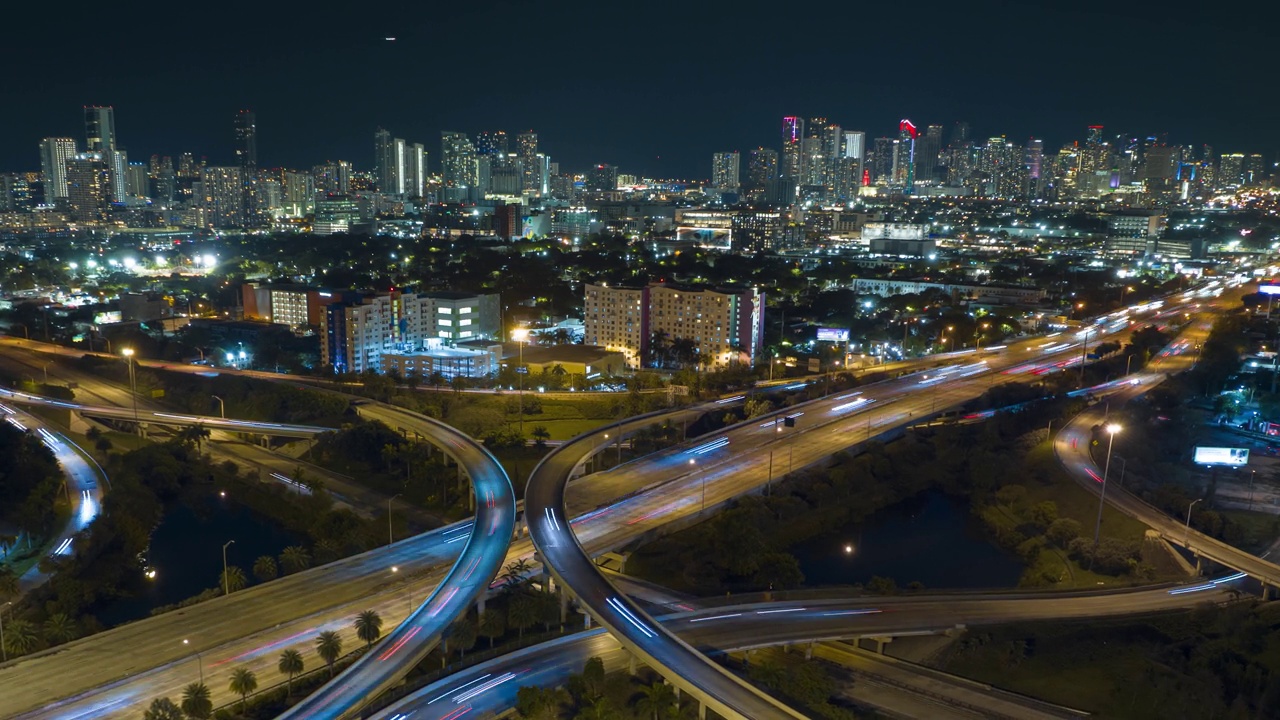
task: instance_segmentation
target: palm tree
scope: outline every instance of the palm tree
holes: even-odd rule
[[[11,620],[5,627],[4,641],[7,652],[14,655],[26,654],[35,648],[37,643],[37,638],[34,626],[29,621],[19,618]]]
[[[489,639],[491,650],[494,646],[494,642],[496,638],[502,636],[506,630],[506,625],[505,618],[500,614],[493,610],[487,610],[479,615],[478,629],[479,633]]]
[[[642,693],[635,703],[636,710],[643,714],[648,715],[654,720],[663,720],[672,716],[677,702],[677,698],[671,686],[662,681],[658,681],[651,685],[642,688]]]
[[[587,720],[615,720],[620,717],[617,710],[607,698],[603,697],[598,697],[590,702],[584,710],[584,711],[575,716]]]
[[[560,708],[570,701],[568,692],[562,688],[545,689],[535,686],[528,686],[517,689],[516,708],[520,717],[530,720],[553,720],[560,717]]]
[[[202,447],[202,441],[206,438],[210,437],[210,431],[201,424],[197,424],[182,428],[177,435],[177,439],[184,444],[194,444],[199,452]]]
[[[287,675],[287,695],[291,697],[291,687],[293,678],[305,671],[304,659],[298,651],[293,649],[287,649],[282,652],[277,666],[279,673]]]
[[[51,643],[67,642],[74,639],[79,632],[75,622],[66,613],[56,613],[47,618],[44,624],[44,638]]]
[[[182,710],[167,697],[155,698],[148,708],[144,711],[143,720],[185,720]]]
[[[504,581],[504,592],[510,593],[524,585],[527,581],[526,576],[531,569],[531,566],[528,560],[524,558],[520,558],[507,564],[501,577]]]
[[[342,642],[340,636],[335,631],[324,631],[317,636],[316,643],[317,652],[324,661],[328,667],[330,677],[332,678],[334,664],[342,652]]]
[[[381,637],[381,629],[383,622],[381,618],[377,612],[373,610],[367,610],[358,614],[354,624],[358,638],[366,642],[366,647],[370,646]]]
[[[292,574],[309,568],[311,563],[311,559],[309,554],[306,549],[300,546],[287,546],[282,552],[280,556],[280,565],[285,574]]]
[[[465,652],[470,649],[475,645],[477,638],[477,630],[476,625],[466,618],[465,617],[453,624],[449,633],[449,641],[459,653],[460,658],[465,656]]]
[[[256,691],[258,685],[255,673],[251,670],[241,666],[233,671],[229,685],[229,689],[234,693],[240,695],[242,699],[241,711],[243,712],[245,708],[248,695]]]
[[[219,585],[225,588],[228,593],[239,591],[245,587],[247,583],[245,575],[242,569],[234,565],[230,565],[225,569],[224,573],[220,573],[219,581]]]
[[[184,689],[181,702],[181,707],[184,713],[193,720],[206,720],[212,715],[213,707],[208,686],[202,683],[191,683]]]
[[[275,558],[269,555],[265,555],[257,558],[254,563],[252,570],[255,577],[262,582],[266,582],[275,579],[278,575],[278,568]]]
[[[518,639],[522,640],[523,630],[535,624],[538,620],[538,606],[534,597],[524,594],[517,594],[510,599],[508,610],[508,623],[518,629]]]

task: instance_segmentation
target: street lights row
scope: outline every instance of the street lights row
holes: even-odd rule
[[[1106,426],[1106,430],[1109,436],[1108,447],[1104,469],[1100,499],[1095,528],[1095,535],[1092,554],[1091,552],[1089,570],[1091,571],[1100,541],[1100,527],[1105,499],[1109,469],[1115,435],[1123,429],[1120,425],[1113,423]]]

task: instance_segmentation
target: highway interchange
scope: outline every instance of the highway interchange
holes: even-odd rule
[[[570,513],[594,512],[577,527],[591,553],[618,546],[668,521],[702,512],[701,497],[705,492],[708,511],[717,504],[763,483],[765,471],[761,462],[771,443],[762,437],[793,440],[793,465],[798,468],[894,425],[980,393],[987,383],[980,360],[961,356],[952,370],[930,384],[924,373],[866,388],[861,396],[837,396],[803,408],[802,427],[779,434],[774,427],[745,426],[723,436],[736,447],[730,453],[722,446],[688,457],[689,447],[671,450],[569,486]],[[219,657],[210,663],[216,667],[258,660],[260,674],[273,663],[276,651],[291,642],[305,646],[324,623],[346,625],[357,608],[398,605],[403,609],[383,614],[390,619],[402,618],[407,608],[403,584],[388,574],[393,562],[417,574],[415,592],[439,581],[439,566],[452,557],[441,530],[355,559],[264,585],[261,590],[338,574],[346,580],[325,584],[361,590],[355,593],[324,594],[328,607],[311,616],[296,601],[314,593],[293,591],[293,597],[279,617],[304,616],[302,621],[284,622],[280,628],[254,633],[255,623],[246,622],[249,638],[211,638],[201,643],[207,654]],[[141,682],[127,679],[104,692],[90,693],[70,705],[87,708],[78,715],[65,704],[47,717],[105,717],[112,710],[155,695],[170,694],[192,677],[189,669],[177,674],[171,666],[184,657],[181,645],[174,642],[172,650],[131,643],[115,646],[150,647],[146,660],[154,670],[143,675]],[[994,367],[1007,367],[1033,356],[1039,362],[1069,362],[1077,351],[1078,344],[1041,356],[1028,341],[984,357]],[[230,610],[217,604],[239,599],[248,604],[261,594],[244,592],[190,609],[204,615]],[[836,419],[823,433],[812,433],[802,430],[817,414]],[[656,482],[666,483],[660,492],[643,493],[611,505],[610,500]],[[210,635],[206,617],[189,626],[203,636]],[[528,542],[514,544],[511,556],[529,556]],[[114,679],[123,679],[139,668],[123,668],[113,666]],[[95,687],[105,680],[90,673],[80,687]],[[178,618],[178,627],[168,629],[170,639],[183,637],[185,628]],[[340,595],[354,596],[356,600],[332,612]],[[0,678],[7,687],[27,687],[9,683],[9,668],[0,669]],[[95,637],[107,636],[134,627],[126,626]],[[168,685],[157,676],[176,675]],[[41,660],[35,658],[16,664],[16,668]],[[141,627],[169,616],[133,624]],[[235,613],[237,621],[255,615]],[[91,698],[114,695],[103,703]],[[698,460],[691,473],[687,459]],[[754,445],[749,453],[740,452],[746,445]],[[217,693],[218,680],[208,680]]]

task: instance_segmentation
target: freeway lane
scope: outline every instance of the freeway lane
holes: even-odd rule
[[[310,641],[320,629],[341,628],[349,648],[355,641],[348,625],[357,611],[373,608],[389,621],[404,616],[410,587],[414,597],[423,598],[443,578],[443,566],[461,549],[442,540],[447,528],[331,565],[255,587],[212,602],[118,628],[0,668],[0,716],[51,717],[129,717],[130,706],[164,694],[176,695],[193,677],[194,656],[179,642],[185,637],[204,655],[207,679],[218,703],[233,699],[225,689],[229,670],[242,663],[264,678],[275,678],[274,657],[285,646],[302,650],[310,668],[318,663]],[[602,552],[634,540],[672,520],[688,519],[699,510],[694,497],[705,495],[708,508],[764,483],[769,445],[748,445],[755,451],[740,454],[742,430],[734,430],[732,452],[721,449],[699,458],[696,472],[690,473],[685,450],[680,448],[569,484],[569,514],[592,513],[577,526],[589,551]],[[909,399],[891,403],[872,403],[870,413],[851,405],[861,396],[837,397],[787,411],[813,413],[798,419],[801,426],[776,435],[778,446],[793,439],[793,466],[801,468],[861,440],[868,427],[874,433],[929,411],[979,394],[990,382],[980,374],[921,386],[927,372],[860,390],[886,400],[899,391]],[[1036,348],[1043,340],[1012,345],[1004,351],[983,354],[996,370],[1020,363],[1059,361],[1079,353],[1078,347],[1047,354]],[[532,555],[528,541],[514,545],[507,560]],[[842,420],[819,433],[810,432],[819,416]],[[615,500],[652,484],[659,487],[638,499]],[[715,472],[701,472],[732,456],[740,473],[728,464]],[[402,569],[398,579],[390,575],[393,564]],[[768,429],[756,427],[756,440]],[[413,576],[409,586],[399,578]],[[907,393],[923,387],[927,393]]]
[[[1158,531],[1168,541],[1182,546],[1198,555],[1247,574],[1274,588],[1280,588],[1280,566],[1185,526],[1185,520],[1172,517],[1119,487],[1106,487],[1106,501],[1114,507]],[[1097,493],[1101,490],[1101,472],[1088,453],[1092,426],[1105,423],[1106,413],[1104,408],[1096,406],[1071,421],[1056,437],[1054,447],[1059,459],[1077,481],[1092,492]],[[1162,353],[1154,368],[1166,373],[1176,373],[1191,367],[1197,357],[1191,350],[1193,345],[1202,344],[1208,333],[1209,323],[1205,316],[1200,316],[1194,324]],[[1116,395],[1117,399],[1123,401],[1136,397],[1164,378],[1162,374],[1152,383],[1127,389]]]
[[[1103,617],[1190,608],[1205,602],[1224,600],[1224,592],[1211,590],[1196,594],[1171,594],[1167,588],[1136,591],[1081,593],[1005,593],[977,596],[973,594],[850,598],[839,600],[792,601],[709,608],[661,616],[658,621],[688,644],[706,652],[715,653],[786,644],[908,632],[933,631],[1010,622]],[[450,720],[455,718],[497,716],[514,707],[517,688],[524,686],[554,687],[562,684],[592,656],[602,657],[608,670],[625,670],[631,657],[605,630],[596,628],[522,650],[464,670],[425,687],[372,716],[377,720]]]
[[[478,511],[472,520],[469,538],[448,574],[428,599],[381,641],[333,680],[282,715],[281,718],[348,719],[370,701],[401,679],[430,653],[454,619],[467,612],[471,603],[485,594],[505,559],[514,533],[516,506],[513,485],[498,461],[478,443],[444,423],[432,421],[426,424],[431,432],[429,437],[448,450],[469,473]]]
[[[40,418],[0,404],[0,417],[17,428],[37,433],[45,445],[54,455],[65,477],[66,496],[70,504],[70,514],[62,530],[52,541],[51,556],[68,555],[74,552],[76,537],[96,518],[101,507],[103,489],[99,481],[106,481],[106,475],[91,457],[62,434],[49,429]],[[50,575],[41,571],[38,564],[33,566],[19,578],[19,593],[23,594],[45,582]]]

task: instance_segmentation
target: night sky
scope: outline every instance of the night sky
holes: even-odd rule
[[[618,2],[358,2],[281,10],[270,3],[95,4],[82,11],[41,3],[4,11],[6,72],[0,83],[0,171],[38,170],[37,142],[44,136],[69,135],[84,143],[81,105],[114,105],[118,138],[133,160],[191,150],[217,164],[231,161],[233,114],[242,106],[257,111],[260,166],[309,167],[327,159],[348,159],[364,170],[372,164],[372,134],[379,125],[430,150],[432,169],[439,167],[439,130],[537,130],[543,149],[567,171],[606,161],[627,172],[660,177],[707,177],[714,151],[778,145],[782,115],[823,116],[872,137],[893,134],[901,116],[923,125],[968,120],[973,136],[1044,137],[1048,150],[1083,136],[1085,124],[1105,124],[1108,134],[1168,132],[1171,143],[1212,143],[1218,152],[1264,152],[1270,161],[1279,147],[1280,105],[1273,38],[1280,10],[1272,3],[1199,4],[1195,12],[1179,3],[1053,3],[1059,10],[1012,2],[882,3]]]

